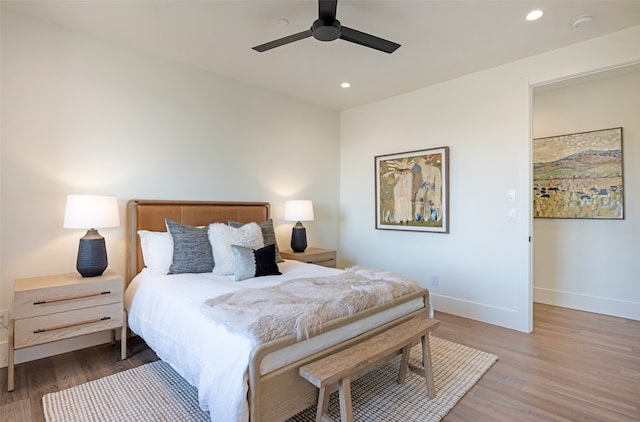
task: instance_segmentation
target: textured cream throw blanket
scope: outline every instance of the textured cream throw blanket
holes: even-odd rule
[[[296,279],[285,282],[281,285],[256,289],[247,289],[206,300],[203,304],[203,310],[219,323],[224,324],[231,332],[239,332],[251,338],[255,344],[295,334],[299,340],[306,338],[320,330],[323,323],[343,316],[350,315],[379,304],[392,303],[394,299],[412,292],[423,290],[415,281],[393,273],[366,269],[352,268],[339,275]]]

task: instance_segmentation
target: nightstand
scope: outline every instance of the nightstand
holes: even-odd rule
[[[14,351],[20,349],[105,330],[113,330],[113,337],[115,341],[115,329],[121,329],[121,358],[126,360],[126,315],[123,305],[123,295],[124,287],[123,278],[114,271],[106,270],[102,276],[84,278],[77,273],[18,279],[14,280],[14,318],[9,322],[8,377],[8,391],[14,391]]]
[[[309,247],[303,252],[280,251],[280,254],[283,259],[289,259],[329,267],[336,268],[336,251],[313,247]]]

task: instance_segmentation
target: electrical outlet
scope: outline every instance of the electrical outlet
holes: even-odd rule
[[[438,286],[439,284],[439,278],[438,274],[434,273],[431,276],[431,285],[434,286]]]
[[[7,328],[8,326],[8,310],[0,310],[0,328]]]

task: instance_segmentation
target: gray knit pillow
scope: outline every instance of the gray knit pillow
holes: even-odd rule
[[[165,219],[166,226],[172,237],[174,246],[173,261],[169,269],[169,274],[192,273],[199,273],[212,272],[214,265],[212,250],[208,235],[208,227],[198,228],[178,223],[169,219]]]
[[[280,263],[284,262],[283,258],[280,255],[273,224],[273,221],[270,219],[259,224],[262,232],[264,244],[266,246],[273,244],[275,245],[275,252],[276,262]],[[241,227],[244,224],[235,221],[229,220],[228,223],[229,226],[237,228]]]

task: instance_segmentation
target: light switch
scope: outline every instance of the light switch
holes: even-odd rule
[[[507,210],[507,222],[515,222],[516,220],[516,209],[515,209],[512,208]]]

